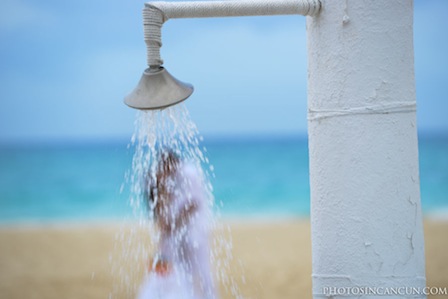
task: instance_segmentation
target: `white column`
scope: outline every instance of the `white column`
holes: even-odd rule
[[[416,127],[414,67],[413,54],[413,2],[409,0],[322,0],[322,8],[318,17],[307,17],[309,73],[308,90],[312,244],[313,286],[314,299],[324,297],[324,291],[345,294],[334,298],[359,297],[360,294],[351,294],[347,292],[377,292],[381,294],[367,298],[413,298],[417,287],[422,291],[425,286],[424,247],[420,201],[417,134]],[[390,290],[397,293],[384,296]]]

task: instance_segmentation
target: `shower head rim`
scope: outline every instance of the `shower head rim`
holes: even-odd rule
[[[190,84],[181,81],[173,77],[164,67],[160,66],[156,68],[152,67],[145,69],[139,82],[136,88],[124,99],[124,103],[131,108],[142,110],[160,110],[177,104],[187,99],[193,92],[195,88]]]

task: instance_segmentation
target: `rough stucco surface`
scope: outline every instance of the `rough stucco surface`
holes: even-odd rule
[[[308,88],[311,212],[313,267],[313,294],[317,298],[324,287],[425,287],[424,248],[420,202],[417,133],[416,129],[414,68],[413,53],[413,2],[409,0],[363,0],[323,0],[320,16],[307,19],[309,74]],[[378,298],[405,298],[398,296],[379,296]]]

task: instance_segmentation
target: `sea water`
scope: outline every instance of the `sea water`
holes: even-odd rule
[[[0,223],[10,223],[119,221],[133,213],[128,204],[127,191],[120,192],[124,179],[124,175],[131,165],[133,153],[132,148],[128,148],[129,140],[113,142],[91,143],[29,144],[16,145],[12,144],[0,144]],[[220,207],[223,218],[263,218],[308,217],[309,211],[308,148],[306,136],[276,136],[225,138],[206,137],[199,143],[207,149],[206,153],[214,169],[215,177],[211,177],[216,205]],[[422,207],[425,215],[448,216],[448,137],[429,137],[421,134],[419,141],[420,174]]]

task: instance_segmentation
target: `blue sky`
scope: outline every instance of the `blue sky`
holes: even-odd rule
[[[133,0],[120,1],[86,0],[71,1],[41,0],[0,0],[0,142],[17,141],[105,139],[130,138],[136,112],[123,104],[122,98],[134,88],[146,66],[146,57],[143,37],[141,11],[144,2]],[[162,55],[167,69],[178,78],[195,85],[195,91],[187,103],[193,118],[204,135],[306,134],[306,87],[307,67],[305,17],[298,16],[208,19],[170,20],[164,25]],[[423,132],[448,132],[448,98],[446,90],[448,79],[448,0],[415,0],[415,57],[419,130]]]

